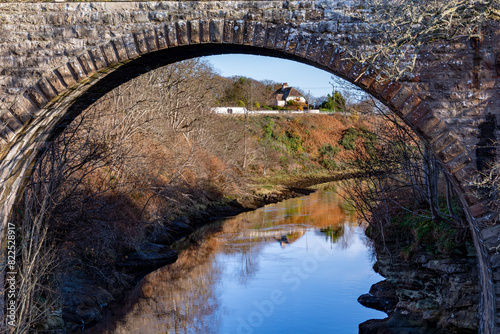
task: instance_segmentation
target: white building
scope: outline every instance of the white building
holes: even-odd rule
[[[287,83],[283,83],[282,88],[278,89],[273,95],[275,99],[274,100],[274,105],[284,107],[290,101],[295,101],[298,103],[302,104],[306,104],[306,98],[298,91],[294,88],[289,86],[288,85]]]
[[[247,111],[248,110],[244,107],[216,107],[212,109],[215,113],[220,114],[245,114]]]

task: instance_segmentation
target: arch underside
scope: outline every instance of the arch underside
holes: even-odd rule
[[[224,43],[225,29],[219,29],[220,37],[214,37],[213,25],[209,25],[212,29],[206,43],[195,43],[183,35],[178,25],[175,45],[165,36],[162,44],[157,33],[152,40],[137,34],[131,39],[120,38],[98,48],[93,49],[74,59],[48,74],[20,95],[16,102],[1,119],[5,125],[0,133],[5,143],[0,152],[0,169],[1,235],[4,240],[13,205],[21,192],[35,162],[43,152],[45,143],[52,140],[61,133],[68,124],[98,99],[116,87],[140,75],[160,67],[183,60],[203,56],[232,53],[251,54],[295,60],[324,70],[342,78],[360,87],[386,105],[404,120],[427,144],[452,176],[457,189],[461,189],[461,172],[465,166],[470,165],[472,161],[458,138],[427,105],[413,88],[413,84],[379,80],[378,73],[367,70],[365,65],[356,63],[346,58],[341,47],[322,37],[312,37],[309,33],[297,34],[294,41],[289,37],[283,41],[278,40],[278,27],[274,33],[274,39],[270,39],[271,32],[267,29],[262,40],[255,33],[246,45],[243,37],[241,42],[235,43],[236,37],[232,35],[231,42]],[[468,210],[469,220],[480,267],[482,294],[482,315],[484,332],[493,333],[495,325],[495,302],[491,271],[488,264],[488,255],[484,250],[481,237],[473,216]],[[465,208],[470,207],[462,191],[461,202]]]

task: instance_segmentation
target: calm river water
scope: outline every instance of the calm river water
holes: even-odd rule
[[[227,334],[268,333],[358,333],[358,324],[369,319],[387,317],[384,313],[363,307],[356,301],[360,295],[368,292],[371,285],[383,279],[372,270],[371,252],[365,241],[364,233],[353,213],[342,209],[342,199],[331,184],[308,196],[287,200],[213,224],[200,231],[195,244],[185,242],[178,245],[182,249],[177,262],[145,277],[121,308],[110,311],[104,328],[93,328],[100,333],[216,333]]]

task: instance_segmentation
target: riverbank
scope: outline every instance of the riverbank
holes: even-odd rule
[[[397,238],[398,232],[386,233],[384,241],[376,235],[371,235],[377,259],[373,269],[387,279],[372,286],[369,293],[361,296],[358,301],[365,306],[386,312],[388,317],[381,320],[369,320],[359,325],[359,334],[408,333],[416,334],[477,333],[479,328],[478,310],[480,298],[477,267],[474,249],[470,242],[456,246],[445,254],[423,244],[408,253],[409,244]]]
[[[63,328],[69,333],[76,333],[95,325],[101,318],[104,310],[119,302],[126,293],[143,277],[149,273],[163,266],[173,263],[177,260],[177,253],[171,249],[171,245],[177,241],[191,234],[197,229],[215,220],[226,218],[270,204],[279,202],[284,200],[309,194],[316,190],[307,187],[313,185],[352,177],[353,173],[339,173],[331,175],[309,175],[303,178],[295,176],[286,179],[278,177],[282,184],[278,184],[275,178],[264,191],[258,186],[258,182],[254,182],[255,187],[252,195],[236,199],[225,199],[216,201],[194,208],[186,208],[185,213],[179,215],[167,225],[160,227],[156,226],[149,229],[146,234],[145,240],[136,251],[118,255],[118,262],[106,268],[96,268],[89,270],[92,264],[86,263],[81,259],[65,259],[68,266],[66,271],[58,273],[61,288],[62,312],[53,313],[45,325],[45,330],[56,333]]]

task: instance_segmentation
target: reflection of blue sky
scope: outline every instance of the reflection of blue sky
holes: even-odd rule
[[[316,97],[325,96],[333,91],[330,82],[332,82],[331,74],[317,68],[294,61],[278,58],[260,56],[236,54],[230,54],[205,57],[222,76],[230,77],[233,76],[243,76],[252,78],[258,80],[272,80],[281,83],[286,82],[291,86],[300,88],[306,94],[310,91],[311,95]],[[333,80],[335,84],[335,89],[342,92],[349,83],[338,77]]]
[[[121,311],[112,316],[117,327],[116,333],[223,333],[238,334],[238,321],[246,321],[250,315],[259,315],[264,322],[240,333],[356,333],[360,323],[369,319],[386,317],[384,313],[363,307],[356,301],[360,295],[368,292],[371,285],[383,278],[372,271],[371,253],[365,244],[362,230],[355,224],[355,217],[347,215],[339,208],[342,198],[333,192],[319,190],[309,196],[288,200],[231,218],[206,235],[204,239],[180,253],[178,261],[146,276],[139,287],[143,292],[150,291],[150,298],[138,298],[138,294],[133,292]],[[329,226],[333,228],[341,227],[342,234],[334,244],[320,229]],[[262,313],[254,302],[272,304],[272,312]],[[283,303],[273,304],[270,297],[277,292],[282,292]],[[283,235],[288,235],[290,243],[282,248],[279,241]],[[292,212],[296,215],[310,214],[308,219],[287,217]]]
[[[356,301],[360,294],[367,293],[371,285],[384,278],[374,272],[368,256],[369,251],[358,233],[352,231],[349,246],[345,248],[333,246],[321,235],[309,230],[305,236],[283,249],[276,243],[267,244],[258,254],[258,269],[245,284],[239,284],[237,268],[242,258],[236,254],[218,254],[218,261],[224,269],[221,278],[222,285],[218,287],[222,307],[229,316],[223,318],[220,333],[237,333],[238,319],[247,319],[251,314],[259,311],[253,302],[262,303],[269,300],[273,291],[282,290],[287,301],[275,306],[271,317],[264,316],[264,322],[257,328],[252,327],[255,333],[281,333],[284,325],[286,333],[356,333],[358,324],[371,318],[385,318],[385,313],[365,308]],[[313,322],[314,330],[310,327]],[[346,225],[346,234],[349,229]]]

